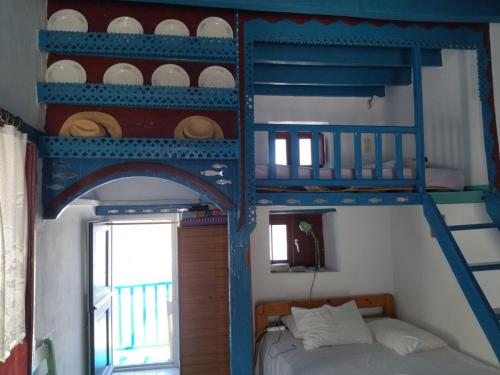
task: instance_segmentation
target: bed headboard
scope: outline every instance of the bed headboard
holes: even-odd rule
[[[368,295],[352,296],[334,297],[326,299],[301,300],[295,301],[282,301],[257,304],[255,308],[255,332],[256,336],[265,330],[269,324],[269,318],[275,316],[285,316],[291,314],[291,307],[295,306],[307,308],[315,308],[327,304],[334,306],[338,306],[354,299],[359,309],[371,309],[380,308],[382,312],[368,315],[371,316],[376,316],[395,317],[395,311],[394,298],[392,294],[379,294],[377,295]]]

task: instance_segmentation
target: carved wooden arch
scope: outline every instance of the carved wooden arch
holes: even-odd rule
[[[53,219],[58,217],[66,207],[79,197],[91,190],[105,183],[115,180],[127,177],[155,177],[177,182],[190,188],[205,196],[222,210],[227,211],[234,208],[234,204],[231,199],[215,187],[197,176],[178,168],[163,164],[144,162],[129,162],[108,166],[93,172],[79,180],[65,189],[54,199],[48,205],[44,212],[44,218]]]

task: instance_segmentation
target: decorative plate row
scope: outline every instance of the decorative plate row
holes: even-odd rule
[[[40,138],[40,156],[44,158],[61,159],[69,159],[73,158],[86,159],[104,158],[109,159],[178,159],[209,160],[213,159],[224,160],[239,159],[239,140],[188,141],[183,140],[156,138],[103,138],[57,137],[45,136]]]
[[[39,49],[45,52],[99,56],[113,56],[149,59],[166,59],[199,60],[213,62],[236,62],[237,54],[237,44],[235,39],[179,36],[146,35],[138,34],[115,34],[111,33],[50,31],[40,30],[39,35]]]
[[[148,108],[178,108],[201,109],[238,109],[238,90],[232,89],[198,88],[199,87],[180,88],[153,86],[94,84],[50,83],[39,82],[37,86],[39,102],[43,104],[99,105],[106,106],[118,106]]]

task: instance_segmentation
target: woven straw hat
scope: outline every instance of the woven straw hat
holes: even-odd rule
[[[211,119],[207,117],[203,116],[191,116],[182,120],[177,126],[174,131],[174,138],[179,139],[197,139],[201,140],[216,139],[223,139],[224,135],[222,130],[218,123]]]
[[[108,134],[112,137],[122,137],[122,130],[117,120],[111,115],[101,112],[85,111],[87,112],[78,112],[68,117],[63,124],[59,131],[59,136],[69,136],[92,137],[102,137]]]

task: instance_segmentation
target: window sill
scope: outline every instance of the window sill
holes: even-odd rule
[[[290,270],[286,271],[270,271],[271,274],[299,274],[310,273],[314,273],[315,271],[319,273],[330,272],[338,272],[335,270],[330,268],[324,267],[319,268],[317,271],[315,267],[307,267],[309,268],[305,268],[305,270],[298,270],[294,271]]]

